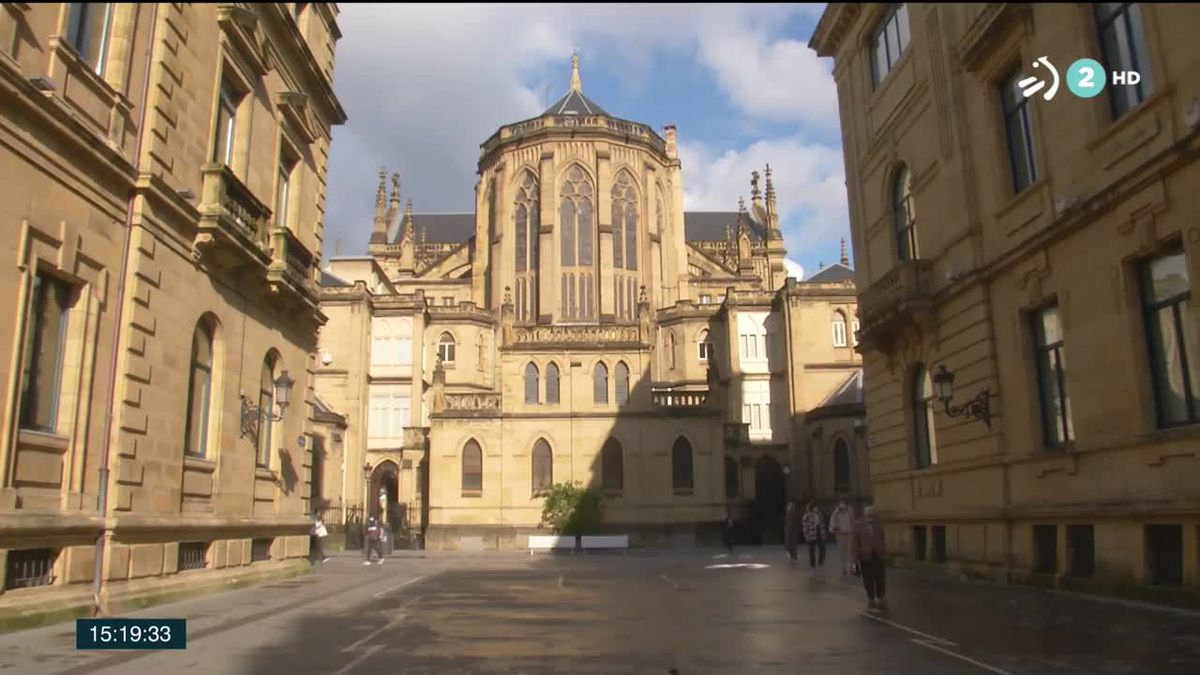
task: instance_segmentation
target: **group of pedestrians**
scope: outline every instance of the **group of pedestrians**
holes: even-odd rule
[[[838,549],[842,579],[856,574],[861,576],[868,598],[868,608],[883,608],[885,595],[884,546],[884,531],[873,506],[864,507],[862,518],[856,518],[853,508],[842,499],[827,521],[814,502],[810,502],[802,514],[795,501],[788,501],[784,524],[785,546],[791,564],[796,565],[801,534],[807,545],[810,571],[815,573],[824,566],[826,541],[832,533]]]
[[[370,516],[366,524],[364,547],[364,565],[372,565],[372,553],[376,556],[374,564],[382,564],[384,559],[383,549],[382,545],[387,535],[382,525],[375,516]],[[324,551],[323,539],[328,536],[328,530],[319,511],[313,511],[313,523],[310,530],[310,546],[311,558],[314,563],[323,563],[329,560]]]

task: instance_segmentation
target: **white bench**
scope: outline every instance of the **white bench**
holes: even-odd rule
[[[618,549],[624,553],[629,547],[629,539],[628,535],[593,535],[593,536],[581,536],[581,548],[585,550],[592,550],[605,549],[609,550]]]
[[[575,536],[541,535],[530,535],[528,538],[528,545],[531,556],[537,550],[569,549],[573,551],[575,547]]]

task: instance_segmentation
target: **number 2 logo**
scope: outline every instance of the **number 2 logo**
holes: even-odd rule
[[[1067,72],[1067,86],[1072,93],[1081,98],[1091,98],[1097,95],[1104,89],[1106,82],[1106,71],[1100,63],[1092,59],[1083,58],[1072,63]]]

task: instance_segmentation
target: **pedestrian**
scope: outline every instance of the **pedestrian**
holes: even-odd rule
[[[825,555],[825,533],[824,519],[816,507],[815,502],[810,502],[802,518],[802,529],[808,548],[810,568],[814,573],[818,567],[823,567]]]
[[[854,561],[851,551],[855,517],[854,510],[847,504],[845,499],[841,499],[830,518],[829,525],[829,531],[833,533],[836,539],[841,569],[841,576],[844,578],[852,574]]]
[[[727,508],[721,527],[722,542],[726,549],[729,555],[733,555],[734,545],[734,528],[735,526],[731,511]]]
[[[383,554],[380,543],[382,529],[377,519],[373,516],[368,518],[366,538],[364,544],[364,565],[371,565],[371,552],[373,551],[379,556],[375,564],[382,564],[383,560]]]
[[[785,525],[784,529],[785,539],[785,546],[790,560],[790,564],[794,566],[797,561],[799,539],[802,527],[802,515],[794,500],[788,500],[785,516]]]
[[[885,573],[884,564],[885,540],[883,526],[873,506],[867,506],[864,510],[862,518],[855,522],[853,541],[853,545],[864,585],[868,598],[868,609],[885,607]]]
[[[324,554],[323,539],[329,535],[319,510],[314,510],[313,514],[314,522],[312,526],[311,533],[312,537],[313,561],[323,563],[328,561],[328,557]]]

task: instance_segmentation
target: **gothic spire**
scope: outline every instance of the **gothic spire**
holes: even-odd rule
[[[572,91],[578,92],[582,93],[581,79],[579,69],[579,53],[577,48],[573,53],[572,58],[572,73],[570,86]]]
[[[848,253],[845,239],[843,236],[841,239],[841,254],[840,263],[844,266],[848,267],[849,265]]]
[[[386,243],[387,235],[387,229],[385,213],[385,206],[387,198],[386,185],[387,168],[381,166],[379,174],[379,182],[376,197],[374,222],[370,242],[382,244]]]
[[[392,232],[396,226],[399,213],[400,193],[400,179],[398,173],[393,173],[391,182],[392,187],[385,218],[386,228],[386,232]]]

